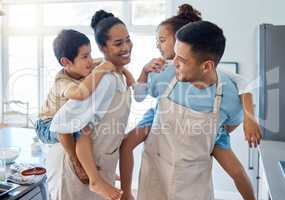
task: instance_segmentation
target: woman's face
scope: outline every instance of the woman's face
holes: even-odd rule
[[[161,25],[158,27],[157,34],[157,47],[160,51],[161,54],[164,59],[173,59],[175,56],[174,48],[175,44],[175,36],[170,27],[168,26],[170,25]]]
[[[110,61],[111,62],[116,66],[121,67],[129,63],[130,63],[131,52],[132,50],[133,45],[130,39],[130,37],[125,25],[121,24],[116,24],[118,25],[115,25],[109,30],[108,35],[108,40],[106,41],[106,45],[101,48],[105,56],[106,60]]]

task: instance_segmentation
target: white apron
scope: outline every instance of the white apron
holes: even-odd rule
[[[155,119],[150,133],[145,142],[140,174],[139,188],[138,193],[138,200],[214,200],[212,180],[212,159],[211,155],[215,142],[217,131],[217,126],[219,118],[219,113],[221,101],[222,89],[220,82],[218,81],[214,106],[213,113],[198,112],[178,104],[167,98],[178,81],[174,78],[160,99]]]
[[[116,167],[119,157],[119,148],[124,137],[125,130],[127,123],[130,110],[131,99],[130,90],[128,90],[123,92],[117,91],[108,110],[103,117],[95,126],[92,138],[93,146],[93,155],[95,158],[100,175],[110,184],[114,185],[115,179],[115,174]],[[70,161],[63,148],[60,144],[55,144],[51,149],[48,156],[48,184],[50,196],[50,200],[104,200],[99,196],[96,193],[89,191],[88,185],[82,184],[74,172],[73,168]]]

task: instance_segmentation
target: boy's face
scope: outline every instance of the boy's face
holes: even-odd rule
[[[157,32],[157,47],[159,50],[161,54],[164,59],[173,59],[175,56],[174,48],[175,44],[175,36],[173,32],[169,26],[165,25],[160,25]]]
[[[89,43],[87,46],[87,44],[79,47],[77,56],[75,58],[73,62],[72,63],[69,59],[68,65],[65,65],[64,67],[67,72],[74,78],[78,79],[83,78],[90,74],[94,67],[93,66],[93,61],[91,55],[91,46]]]
[[[203,68],[203,63],[201,64],[198,62],[194,54],[191,49],[191,46],[186,43],[176,40],[175,47],[175,51],[176,55],[174,59],[174,61],[176,68],[176,76],[177,80],[185,82],[199,82],[203,80],[204,71]]]
[[[101,49],[105,56],[106,60],[110,61],[111,62],[116,66],[121,67],[125,65],[130,63],[131,55],[131,53],[133,45],[128,32],[124,24],[117,24],[110,29],[108,35],[108,39],[105,46],[101,47]]]

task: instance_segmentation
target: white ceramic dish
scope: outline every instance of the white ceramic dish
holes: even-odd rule
[[[20,153],[20,148],[18,147],[2,147],[4,148],[0,148],[0,160],[3,160],[7,163],[5,164],[10,164],[15,162],[15,161],[18,157]]]

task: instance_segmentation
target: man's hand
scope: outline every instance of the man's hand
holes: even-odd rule
[[[71,158],[71,162],[75,173],[80,180],[83,184],[88,184],[89,182],[88,176],[87,175],[85,171],[82,166],[77,157],[73,158]]]
[[[135,200],[134,196],[130,193],[125,193],[125,192],[121,195],[123,196],[119,199],[122,200]]]

